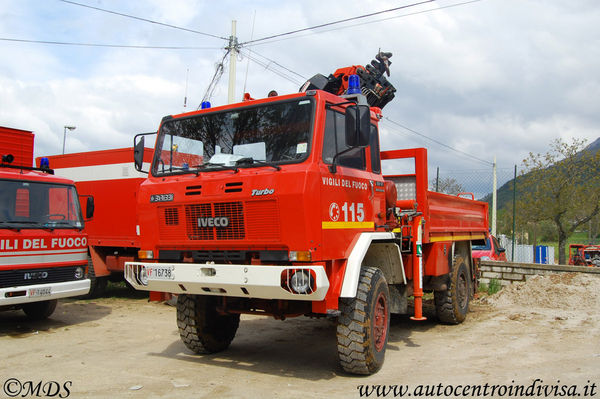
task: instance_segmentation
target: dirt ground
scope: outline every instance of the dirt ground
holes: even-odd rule
[[[205,356],[192,355],[180,341],[175,320],[175,308],[162,303],[148,303],[146,299],[117,292],[115,297],[92,300],[63,300],[49,321],[29,322],[21,311],[0,312],[0,385],[0,398],[8,397],[6,388],[15,389],[13,377],[21,384],[55,381],[61,385],[63,397],[108,398],[347,398],[360,397],[361,389],[377,385],[407,385],[411,390],[425,384],[443,387],[463,385],[539,385],[575,386],[581,395],[594,384],[600,385],[600,278],[595,276],[568,274],[533,279],[524,285],[512,285],[494,296],[473,301],[467,321],[457,327],[438,324],[430,306],[426,308],[427,322],[414,322],[405,316],[393,318],[384,367],[374,376],[358,377],[345,374],[338,365],[335,342],[335,325],[331,320],[301,318],[279,321],[264,317],[244,316],[231,347],[223,353]],[[488,397],[510,397],[496,394]]]

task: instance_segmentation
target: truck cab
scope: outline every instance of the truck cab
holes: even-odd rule
[[[56,307],[57,299],[86,294],[90,287],[90,280],[86,278],[87,260],[87,237],[83,230],[84,224],[76,189],[72,181],[52,175],[53,171],[46,166],[42,168],[31,168],[33,158],[20,162],[11,154],[4,153],[0,169],[0,310],[20,308],[31,318],[38,319],[48,317]],[[3,144],[18,142],[19,137],[27,136],[28,132],[2,128],[0,134],[4,140]]]

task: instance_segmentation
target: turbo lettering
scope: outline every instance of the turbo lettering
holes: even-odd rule
[[[254,196],[270,195],[274,193],[274,189],[270,189],[266,188],[268,189],[259,190],[253,189],[251,195]]]

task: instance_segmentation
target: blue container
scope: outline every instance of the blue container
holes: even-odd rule
[[[535,263],[540,264],[548,264],[548,246],[544,246],[538,245],[537,247],[536,245],[535,258]]]

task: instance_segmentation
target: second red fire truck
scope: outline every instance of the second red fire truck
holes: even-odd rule
[[[0,154],[2,158],[0,165],[0,310],[20,308],[31,318],[40,319],[50,316],[55,310],[58,299],[87,294],[90,288],[90,280],[86,278],[87,258],[87,240],[77,192],[72,181],[55,176],[45,160],[39,168],[32,167],[34,134],[29,131],[0,127]],[[93,217],[93,199],[85,200],[87,217]]]

